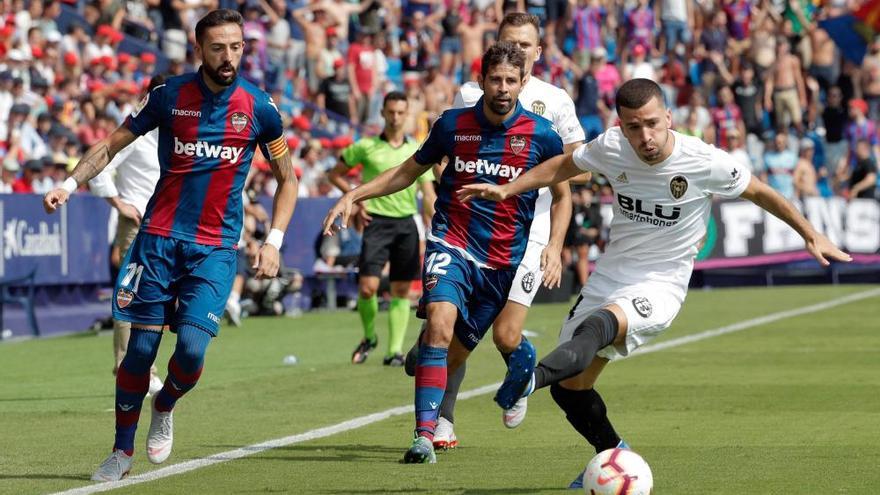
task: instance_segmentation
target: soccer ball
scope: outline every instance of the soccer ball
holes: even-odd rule
[[[584,488],[587,495],[651,495],[653,484],[653,476],[650,468],[643,458],[631,450],[615,448],[598,453],[588,464],[585,471],[583,481]]]

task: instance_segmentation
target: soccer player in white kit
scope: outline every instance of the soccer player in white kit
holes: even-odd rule
[[[158,128],[138,138],[118,153],[103,171],[97,176],[89,181],[89,188],[94,195],[106,199],[110,205],[118,211],[118,219],[111,257],[111,263],[118,268],[137,233],[148,202],[154,191],[160,175],[160,166],[157,153],[158,145]],[[127,350],[131,329],[131,323],[114,319],[114,360],[113,374],[115,375]],[[149,391],[150,395],[157,393],[163,387],[163,381],[158,377],[156,367],[152,364]],[[158,75],[152,78],[145,94],[149,94],[155,87],[164,84],[165,77]]]
[[[522,331],[529,308],[542,282],[549,288],[561,284],[561,251],[570,219],[572,207],[570,194],[560,195],[555,202],[549,188],[541,188],[536,204],[535,216],[531,226],[526,253],[518,269],[509,293],[508,302],[493,324],[493,341],[505,360],[522,343]],[[546,118],[552,122],[561,138],[566,152],[571,152],[584,141],[585,135],[577,117],[572,99],[565,91],[531,75],[533,65],[541,57],[540,36],[540,20],[533,14],[514,12],[504,16],[498,30],[498,40],[516,43],[526,54],[526,72],[529,76],[518,99],[524,108]],[[453,428],[456,396],[465,374],[466,364],[462,363],[449,378],[434,439],[434,446],[438,449],[454,448],[458,443]],[[455,97],[453,108],[473,107],[483,94],[478,84],[472,81],[463,85]],[[503,423],[510,428],[518,426],[524,418],[527,410],[527,398],[523,398],[503,413]],[[411,349],[408,361],[413,365],[415,354]]]
[[[631,79],[619,89],[615,101],[621,124],[572,152],[550,159],[506,186],[466,185],[460,192],[460,198],[476,197],[497,200],[562,181],[586,170],[603,174],[612,182],[615,203],[609,244],[563,326],[557,348],[538,363],[533,373],[509,373],[495,399],[503,409],[539,388],[550,386],[552,397],[565,412],[568,420],[599,452],[617,446],[621,441],[608,420],[605,405],[592,387],[608,360],[627,355],[655,337],[670,325],[683,304],[698,247],[705,234],[713,196],[747,199],[786,222],[803,237],[808,251],[825,267],[830,260],[850,262],[851,258],[813,228],[795,207],[725,152],[694,138],[671,131],[671,114],[665,106],[660,86],[647,79]],[[577,487],[581,480],[576,478],[571,487]]]

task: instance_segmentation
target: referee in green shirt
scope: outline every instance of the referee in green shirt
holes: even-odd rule
[[[387,196],[371,199],[360,205],[357,215],[366,222],[359,264],[359,296],[357,305],[364,331],[364,337],[352,354],[352,363],[359,364],[366,360],[370,351],[376,347],[378,340],[375,331],[375,321],[378,311],[377,293],[383,268],[390,260],[391,303],[389,310],[389,332],[388,349],[382,364],[393,366],[403,366],[402,346],[410,313],[408,294],[412,281],[420,277],[419,233],[414,216],[418,212],[416,199],[417,187],[422,189],[425,221],[428,227],[436,198],[430,169],[412,185],[401,191]],[[419,144],[405,135],[403,130],[408,108],[406,96],[400,92],[390,92],[384,97],[382,113],[386,124],[381,135],[362,139],[343,150],[342,159],[328,174],[329,180],[345,194],[352,187],[344,178],[351,167],[362,164],[362,180],[366,183],[385,171],[402,163],[416,151]]]

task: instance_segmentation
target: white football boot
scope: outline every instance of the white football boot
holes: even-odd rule
[[[439,417],[435,430],[433,445],[436,450],[445,450],[454,448],[459,444],[453,430],[453,423],[442,417]]]
[[[151,422],[147,438],[147,455],[150,462],[155,464],[159,464],[165,461],[169,456],[172,450],[173,440],[173,411],[165,412],[160,412],[155,409],[155,395],[151,403]]]
[[[101,482],[118,481],[127,476],[130,471],[132,463],[132,457],[127,455],[121,450],[114,450],[106,460],[102,462],[96,472],[92,475],[91,480]]]
[[[528,401],[528,397],[521,397],[514,405],[511,409],[503,410],[503,420],[504,426],[511,429],[519,426],[524,420],[526,416]]]

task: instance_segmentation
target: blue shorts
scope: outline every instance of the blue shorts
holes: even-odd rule
[[[201,245],[196,243],[139,232],[128,252],[122,265],[117,279],[113,301],[113,317],[118,320],[151,325],[170,325],[173,331],[181,324],[186,323],[199,327],[216,336],[237,269],[237,251],[231,248]]]
[[[454,331],[460,342],[470,351],[475,348],[507,302],[509,291],[516,273],[516,270],[499,270],[480,268],[473,262],[468,260],[458,251],[436,242],[428,241],[425,256],[425,264],[423,270],[423,293],[419,306],[418,317],[425,318],[427,305],[436,302],[448,302],[454,304],[459,312]]]

